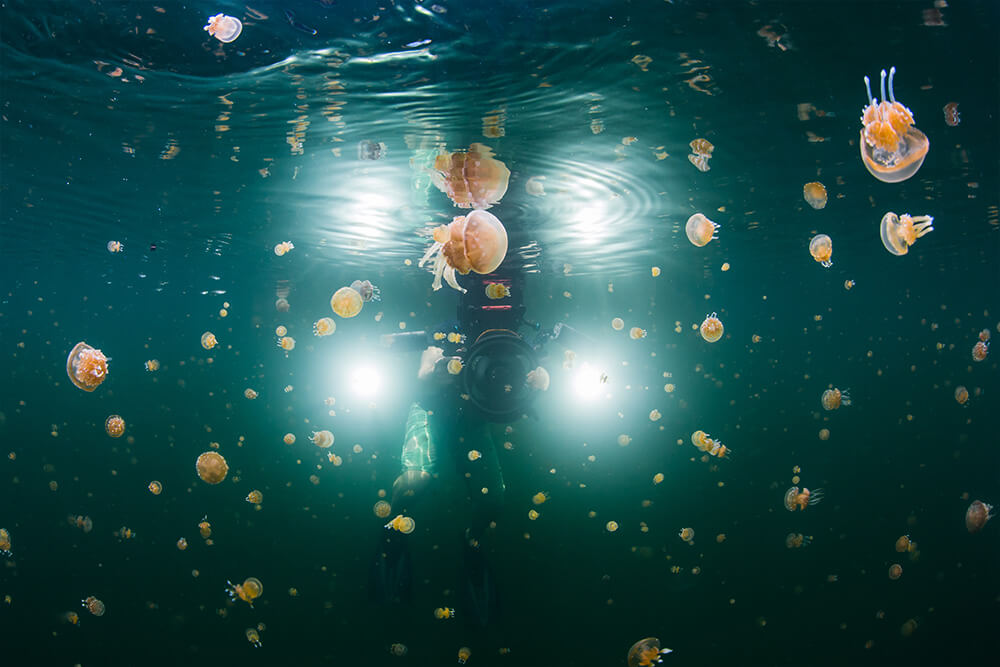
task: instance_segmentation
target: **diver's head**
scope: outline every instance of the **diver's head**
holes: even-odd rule
[[[469,348],[462,373],[465,391],[471,402],[492,422],[509,422],[518,418],[528,410],[537,392],[525,382],[528,374],[538,366],[535,350],[514,331],[507,329],[490,329],[481,333]]]

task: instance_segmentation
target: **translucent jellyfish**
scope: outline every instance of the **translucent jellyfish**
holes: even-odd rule
[[[391,505],[387,501],[383,500],[378,500],[373,507],[373,511],[376,517],[381,518],[387,518],[391,512]]]
[[[499,202],[506,192],[510,175],[510,171],[503,162],[494,158],[490,148],[480,143],[472,143],[467,151],[459,151],[452,153],[443,152],[435,158],[431,179],[437,188],[449,197],[458,208],[486,209]]]
[[[654,409],[650,411],[648,416],[651,421],[655,422],[661,419],[662,415],[658,409]]]
[[[280,337],[284,337],[287,333],[287,329],[284,325],[280,325],[276,327],[275,332],[276,336]]]
[[[620,525],[616,521],[612,520],[606,523],[605,528],[607,531],[612,533],[617,531]]]
[[[363,302],[367,303],[371,301],[380,301],[380,289],[367,280],[356,280],[349,286],[361,295]]]
[[[965,522],[968,532],[973,533],[979,532],[994,515],[993,511],[993,506],[976,499],[968,508],[965,517]]]
[[[463,646],[458,651],[458,664],[465,664],[471,656],[471,649]]]
[[[200,521],[198,525],[199,533],[202,538],[207,540],[211,537],[212,533],[212,529],[211,525],[206,516]]]
[[[390,654],[397,657],[401,657],[405,656],[408,652],[408,648],[406,645],[397,642],[392,644],[389,649]]]
[[[968,390],[963,386],[958,386],[955,390],[954,395],[955,399],[960,405],[964,405],[968,401],[969,395]]]
[[[478,450],[472,449],[467,452],[467,457],[469,461],[476,461],[482,459],[482,453]]]
[[[825,187],[822,183],[816,182],[810,182],[803,185],[803,196],[806,202],[813,208],[818,210],[824,208],[827,202],[827,192]]]
[[[328,336],[334,333],[336,329],[336,322],[331,318],[325,317],[315,321],[313,328],[314,335],[320,337]]]
[[[694,154],[707,157],[711,157],[715,148],[713,144],[704,138],[698,138],[691,141],[689,144],[691,150]]]
[[[539,505],[544,503],[550,498],[549,494],[545,492],[540,491],[532,496],[532,503],[535,505]]]
[[[894,563],[889,568],[888,572],[888,576],[890,580],[897,580],[901,577],[902,571],[901,565]]]
[[[712,240],[717,239],[716,231],[720,226],[713,222],[701,213],[697,213],[688,218],[685,229],[687,237],[692,244],[698,247],[704,246]]]
[[[105,380],[108,374],[108,360],[102,352],[81,341],[74,346],[68,355],[66,367],[68,377],[75,386],[85,391],[92,392]]]
[[[252,490],[247,496],[245,500],[249,503],[257,505],[261,504],[263,499],[262,493],[258,490]]]
[[[283,438],[283,442],[287,445],[293,445],[296,441],[296,436],[291,433],[286,433]]]
[[[812,536],[805,536],[800,533],[791,532],[786,536],[785,541],[786,548],[800,548],[809,544],[812,540]]]
[[[111,415],[106,419],[105,428],[108,435],[113,438],[120,438],[124,433],[126,425],[125,421],[120,415]]]
[[[182,551],[186,550],[188,544],[185,538],[181,537],[183,538],[179,538],[179,539],[176,543],[177,548]]]
[[[259,396],[258,392],[251,388],[247,388],[244,392],[245,399],[253,400]]]
[[[837,388],[825,390],[821,397],[821,403],[824,409],[828,411],[835,410],[842,406],[851,406],[851,400],[847,390],[841,390]]]
[[[981,362],[987,358],[989,350],[989,343],[984,341],[979,341],[973,346],[971,354],[974,361]]]
[[[12,552],[11,543],[12,545],[11,538],[9,531],[5,528],[0,528],[0,554],[10,556]]]
[[[123,249],[123,245],[118,241],[112,240],[107,243],[107,250],[111,253],[120,253]]]
[[[801,510],[804,511],[808,505],[814,505],[820,502],[824,496],[821,488],[811,492],[808,488],[804,488],[800,491],[798,486],[793,486],[786,491],[784,498],[784,506],[789,511]]]
[[[387,147],[385,143],[372,141],[367,139],[359,141],[357,148],[358,159],[364,161],[375,161],[381,159],[386,153]]]
[[[981,342],[989,342],[991,337],[990,329],[984,329],[979,332],[978,337]]]
[[[328,430],[321,430],[321,431],[313,433],[311,437],[312,442],[318,447],[324,449],[331,447],[334,442],[334,435]]]
[[[433,612],[434,617],[440,620],[450,619],[454,617],[455,613],[454,609],[449,608],[445,607],[438,607]]]
[[[881,70],[881,102],[872,96],[869,77],[864,77],[869,104],[863,109],[860,149],[862,160],[869,172],[879,180],[888,183],[896,183],[908,179],[920,168],[929,149],[929,142],[926,136],[913,125],[914,119],[911,111],[895,100],[893,89],[895,67],[891,67],[888,79],[888,98],[886,98],[886,71]]]
[[[146,361],[144,365],[145,369],[149,372],[154,372],[160,369],[160,363],[157,359],[152,359]]]
[[[485,290],[486,297],[492,300],[497,300],[512,296],[509,287],[502,283],[487,283]]]
[[[848,279],[849,280],[845,280],[844,285],[845,290],[850,291],[855,285],[856,284],[854,280]]]
[[[612,320],[611,324],[613,329],[619,331],[624,328],[624,322],[621,318],[617,317]]]
[[[683,541],[689,544],[693,545],[693,540],[695,532],[691,527],[682,528],[678,535]]]
[[[647,331],[639,327],[634,327],[630,329],[629,335],[632,340],[638,340],[646,337]]]
[[[916,550],[916,543],[912,541],[908,535],[902,535],[896,541],[894,547],[896,551],[901,553],[908,552],[912,552]]]
[[[528,513],[528,516],[529,520],[534,521],[538,519],[540,515],[538,511],[534,509],[530,509]]]
[[[880,231],[883,245],[890,253],[898,256],[907,254],[910,246],[914,244],[917,239],[933,231],[933,217],[925,215],[912,217],[908,214],[903,214],[899,216],[892,212],[888,212],[882,217]]]
[[[460,373],[464,366],[460,358],[454,357],[448,360],[447,367],[447,372],[452,375],[456,375]]]
[[[228,473],[228,465],[224,457],[216,451],[206,451],[197,458],[196,465],[197,473],[202,480],[209,484],[217,484],[223,481],[226,477]]]
[[[203,29],[223,43],[229,43],[238,38],[242,31],[242,25],[241,21],[231,16],[225,15],[220,13],[208,19],[208,23]]]
[[[351,318],[359,314],[363,306],[363,300],[360,294],[355,290],[350,287],[342,287],[335,292],[330,301],[331,308],[336,315],[345,318]]]
[[[813,258],[823,266],[829,268],[832,264],[832,240],[828,235],[822,234],[818,234],[811,239],[809,245],[809,251]]]
[[[700,333],[704,340],[711,343],[717,342],[722,336],[724,332],[724,327],[722,322],[718,318],[714,312],[707,316],[700,326]]]
[[[387,529],[395,530],[403,534],[409,534],[413,532],[415,528],[415,522],[413,518],[400,515],[398,515],[383,527]]]
[[[950,102],[943,107],[944,118],[946,123],[949,127],[954,127],[960,124],[960,115],[958,111],[958,103],[954,102]]]
[[[661,648],[659,639],[654,637],[648,637],[638,641],[632,645],[627,655],[627,661],[628,667],[648,667],[662,662],[662,656],[671,653],[673,649],[665,648]]]
[[[491,213],[481,210],[474,210],[466,216],[456,216],[450,224],[440,226],[433,231],[434,241],[417,264],[421,267],[433,258],[433,274],[432,289],[440,290],[442,276],[450,287],[464,293],[465,289],[458,285],[455,272],[465,275],[472,271],[482,275],[493,272],[505,258],[508,246],[508,237],[502,222]]]
[[[245,634],[247,639],[255,648],[260,648],[262,644],[261,643],[258,631],[253,628],[247,628]]]
[[[274,248],[274,254],[280,257],[284,255],[291,251],[295,247],[292,242],[288,241],[277,244]]]
[[[709,162],[710,156],[694,154],[690,154],[687,156],[690,163],[703,173],[711,169]]]
[[[279,339],[277,343],[278,347],[285,351],[292,351],[295,347],[295,342],[294,337],[286,336]]]
[[[216,346],[218,342],[216,336],[211,332],[204,332],[201,337],[201,344],[204,349],[208,350],[212,349]]]
[[[88,596],[86,599],[82,600],[82,606],[95,616],[103,616],[106,610],[105,604],[100,600],[93,596]]]
[[[230,581],[227,581],[227,592],[232,599],[240,599],[246,602],[252,607],[255,600],[261,596],[263,591],[263,586],[259,579],[253,577],[249,577],[241,584],[234,584]]]
[[[654,485],[658,485],[664,481],[665,477],[663,473],[656,473],[653,478],[653,481]]]
[[[528,372],[526,379],[527,385],[536,390],[545,391],[549,388],[550,382],[550,378],[549,374],[545,368],[539,366],[533,370]]]
[[[148,484],[148,490],[154,495],[159,495],[162,491],[162,485],[159,481],[153,480]]]
[[[275,308],[277,312],[285,313],[290,310],[290,304],[287,299],[283,297],[279,297],[275,302]]]

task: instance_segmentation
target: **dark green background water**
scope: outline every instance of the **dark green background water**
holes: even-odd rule
[[[959,1],[940,11],[947,26],[923,25],[932,2],[439,2],[442,14],[397,2],[173,3],[117,2],[0,2],[2,55],[0,235],[2,382],[0,393],[0,523],[13,537],[13,554],[0,569],[0,641],[4,664],[453,664],[459,646],[471,646],[474,665],[623,665],[630,644],[652,634],[674,650],[665,665],[990,664],[998,649],[1000,524],[970,536],[962,520],[970,499],[1000,503],[996,355],[974,364],[969,353],[981,328],[998,335],[998,5]],[[387,355],[376,342],[381,334],[431,327],[455,313],[456,293],[430,291],[430,275],[416,267],[429,228],[457,212],[420,169],[439,148],[462,149],[475,140],[488,144],[512,171],[508,194],[493,210],[511,235],[507,264],[527,271],[527,313],[546,327],[566,321],[596,341],[573,350],[609,378],[597,401],[580,403],[558,346],[550,348],[551,389],[535,405],[540,418],[515,423],[503,458],[507,506],[484,546],[503,589],[504,615],[487,631],[467,628],[456,595],[460,532],[471,506],[461,479],[447,466],[415,518],[416,591],[409,607],[379,607],[367,602],[367,564],[382,527],[370,508],[396,475],[406,409],[415,391],[416,355]],[[864,77],[896,65],[896,92],[931,141],[929,156],[916,177],[896,186],[876,182],[861,165],[857,144]],[[384,298],[322,340],[310,334],[335,289],[358,278],[372,279]],[[936,229],[900,258],[884,251],[877,222],[889,211],[934,215]],[[66,353],[83,339],[112,357],[110,377],[93,395],[74,389],[64,374]],[[230,479],[211,488],[194,475],[194,459],[214,440],[230,463]],[[826,500],[802,513],[786,513],[781,499],[797,464],[805,486],[825,488]],[[696,458],[689,434],[700,427],[736,452],[714,468]],[[683,222],[697,210],[721,224],[718,241],[697,249],[684,238]],[[222,47],[200,28],[217,11],[245,19],[241,38]],[[384,386],[373,401],[352,395],[349,374],[362,362],[380,367]],[[266,591],[255,607],[227,603],[225,581],[260,577]],[[306,438],[321,427],[333,430],[343,466],[334,468]],[[698,173],[685,158],[696,136],[716,144],[710,172]],[[726,338],[709,346],[691,328],[715,310],[726,325]],[[816,232],[833,237],[834,265],[824,270],[806,251]],[[818,398],[829,385],[850,389],[854,405],[825,413]],[[816,212],[801,199],[804,182],[824,182],[830,203]],[[355,148],[364,139],[386,143],[385,159],[362,163]],[[129,441],[106,437],[103,420],[115,412],[127,419]],[[758,29],[780,24],[790,50],[770,48]],[[274,345],[279,323],[299,342],[288,357]],[[920,545],[915,562],[892,548],[905,532]],[[108,605],[101,619],[78,608],[88,594]],[[808,549],[785,549],[789,531],[815,536]],[[533,493],[550,493],[537,522],[527,520]],[[499,115],[504,137],[483,137],[483,118]],[[262,649],[251,648],[243,631],[263,621]],[[942,106],[958,101],[962,124],[946,126]],[[196,524],[208,514],[215,546],[203,545]],[[798,103],[812,103],[827,116],[799,121]],[[78,513],[94,518],[87,535],[65,522]],[[288,288],[291,311],[275,312],[276,291]],[[242,499],[255,487],[265,494],[259,513]],[[544,198],[525,191],[530,177],[545,177]],[[207,329],[222,342],[211,354],[198,344]],[[450,623],[432,618],[438,605],[458,608]],[[112,533],[124,524],[138,536],[122,544]],[[697,531],[693,548],[676,537],[686,525]],[[279,259],[271,248],[286,239],[296,250]],[[952,398],[958,384],[973,395],[964,407]],[[699,72],[710,77],[699,92],[685,82]],[[78,628],[59,622],[73,608],[82,614]],[[394,641],[410,647],[406,658],[388,656]],[[632,325],[649,330],[640,342],[624,335]],[[900,581],[885,575],[892,562],[904,565]],[[919,624],[910,638],[899,631],[908,618]],[[145,489],[153,478],[165,487],[157,498]],[[112,238],[125,244],[121,255],[104,249]],[[645,72],[631,61],[639,54],[652,58]]]

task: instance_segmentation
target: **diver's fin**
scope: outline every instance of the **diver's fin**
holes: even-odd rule
[[[407,537],[393,530],[387,530],[380,538],[370,566],[369,577],[369,595],[371,600],[380,604],[409,602],[412,594],[412,562],[407,543]]]
[[[499,611],[497,592],[494,578],[485,556],[479,547],[471,544],[466,539],[464,548],[463,595],[464,617],[468,622],[482,627],[486,627],[495,621]]]

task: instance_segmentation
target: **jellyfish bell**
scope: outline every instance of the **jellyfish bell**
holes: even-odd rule
[[[361,311],[364,301],[360,293],[351,287],[340,287],[331,298],[331,309],[339,316],[345,318],[351,318],[359,314]]]
[[[240,20],[234,17],[225,15],[220,13],[209,18],[207,24],[203,29],[223,43],[229,43],[238,38],[242,31],[243,26]]]
[[[92,392],[103,383],[108,374],[108,365],[109,359],[99,350],[81,341],[74,346],[68,355],[66,367],[68,377],[75,386],[87,392]]]
[[[421,267],[433,258],[433,278],[432,287],[435,291],[441,288],[442,276],[450,287],[464,293],[468,291],[458,285],[455,272],[466,275],[471,271],[480,274],[487,274],[496,270],[505,258],[508,247],[508,237],[502,222],[491,213],[477,209],[465,216],[456,216],[449,225],[436,228],[433,234],[434,241],[417,265]]]
[[[206,451],[197,458],[196,465],[196,469],[199,476],[202,480],[209,484],[215,485],[223,481],[226,477],[228,473],[228,465],[224,457],[216,451]]]
[[[922,216],[912,217],[908,214],[897,215],[892,212],[888,212],[882,217],[880,231],[883,244],[890,253],[898,256],[907,254],[909,247],[915,243],[917,239],[933,231],[933,216]]]
[[[510,172],[503,162],[494,158],[490,148],[480,143],[472,143],[467,151],[443,152],[436,157],[430,179],[438,189],[449,197],[458,208],[486,209],[499,202],[506,192],[508,187]]]
[[[973,533],[979,532],[994,515],[993,510],[993,506],[976,499],[970,505],[967,510],[965,517],[965,522],[968,532]]]
[[[713,240],[719,237],[716,235],[719,225],[710,220],[701,213],[697,213],[689,217],[686,224],[685,229],[686,234],[690,242],[697,247],[701,247]]]
[[[895,99],[893,88],[895,67],[891,67],[888,78],[888,98],[886,94],[886,71],[881,70],[881,102],[872,96],[869,77],[864,77],[868,100],[868,104],[863,111],[859,145],[863,164],[874,177],[883,182],[896,183],[908,179],[920,169],[929,149],[929,139],[913,125],[914,119],[911,111]]]

